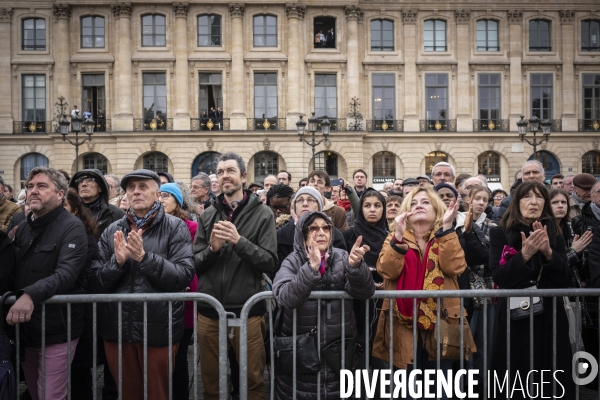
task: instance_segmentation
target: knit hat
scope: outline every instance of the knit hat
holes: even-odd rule
[[[592,186],[596,183],[596,178],[592,175],[588,173],[583,173],[576,175],[573,179],[573,185],[582,189],[587,190],[591,190]]]
[[[292,204],[293,205],[295,211],[295,206],[296,200],[299,196],[303,194],[307,194],[315,198],[317,202],[319,207],[318,211],[322,211],[324,206],[323,205],[323,201],[321,195],[318,190],[311,186],[306,186],[301,188],[295,193]]]
[[[165,192],[170,194],[175,198],[181,208],[183,204],[183,197],[182,193],[180,189],[176,183],[167,183],[160,186],[160,190],[161,192]]]
[[[451,190],[454,194],[457,199],[459,194],[456,189],[451,185],[447,183],[443,182],[438,184],[434,187],[434,189],[437,193],[441,188],[447,188]]]

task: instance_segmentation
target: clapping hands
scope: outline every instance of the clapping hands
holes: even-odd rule
[[[547,233],[547,227],[543,226],[539,221],[535,221],[532,226],[533,230],[527,238],[524,232],[521,232],[522,244],[522,256],[525,262],[532,258],[535,253],[540,251],[548,261],[552,258],[552,250],[549,243],[549,239]]]

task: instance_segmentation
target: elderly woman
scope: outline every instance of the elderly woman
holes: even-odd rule
[[[308,300],[310,292],[320,290],[346,290],[354,299],[365,300],[372,296],[376,289],[369,268],[362,258],[369,250],[368,245],[361,245],[362,237],[357,238],[349,254],[345,251],[333,247],[332,240],[333,223],[323,212],[308,212],[300,217],[295,227],[294,250],[284,261],[275,278],[273,291],[281,308],[283,323],[282,321],[281,335],[292,336],[293,309],[297,309],[297,335],[309,333],[317,324],[318,310],[318,300]],[[320,344],[322,349],[340,339],[342,335],[342,302],[344,302],[344,325],[345,337],[352,340],[356,333],[356,322],[354,317],[352,300],[330,300],[321,302],[323,313],[320,319]],[[339,371],[327,362],[321,353],[320,386],[317,385],[317,375],[298,375],[296,381],[297,399],[316,399],[319,391],[322,399],[340,399]],[[289,400],[293,394],[293,376],[277,375],[275,383],[276,399]],[[352,368],[354,362],[346,357],[346,368]]]
[[[572,277],[568,264],[564,238],[553,216],[547,190],[543,184],[536,182],[524,182],[516,189],[509,207],[501,221],[500,227],[490,229],[490,265],[495,283],[502,289],[518,289],[536,287],[542,289],[567,288],[571,285]],[[571,371],[572,355],[569,336],[569,324],[562,300],[559,296],[556,308],[556,325],[553,327],[553,298],[543,298],[543,309],[533,316],[533,331],[530,331],[530,317],[519,318],[515,310],[510,309],[510,349],[506,349],[506,335],[508,330],[507,311],[507,299],[498,299],[491,365],[498,375],[504,377],[505,371],[509,372],[508,382],[514,382],[517,373],[537,387],[538,393],[552,393],[552,381],[557,380],[557,396],[564,392],[564,398],[575,398],[575,389]],[[549,370],[556,371],[550,380],[538,373],[527,374],[533,370]],[[511,398],[531,398],[522,392],[512,391]],[[506,389],[495,393],[498,398],[507,398]],[[556,350],[556,368],[553,367],[553,350]],[[556,347],[553,347],[553,334],[556,330]],[[530,350],[533,351],[533,365],[530,365]],[[507,352],[510,357],[510,371],[507,367]],[[530,345],[529,337],[533,337],[533,349]]]
[[[457,276],[466,269],[465,256],[453,227],[453,223],[457,213],[460,198],[450,203],[448,209],[432,189],[418,186],[406,195],[400,210],[400,215],[396,218],[394,230],[385,240],[377,263],[377,271],[382,276],[385,290],[458,290]],[[417,299],[417,316],[413,311],[413,298],[400,298],[393,301],[393,364],[396,368],[413,370],[413,344],[417,347],[417,369],[436,369],[436,361],[429,361],[429,351],[434,351],[435,345],[434,333],[437,321],[437,302],[430,298]],[[373,349],[373,356],[389,361],[389,301],[385,300],[383,305]],[[443,308],[441,313],[455,319],[460,317],[460,300],[456,298],[446,298],[441,303]],[[441,360],[440,365],[443,371],[452,370],[452,360]],[[413,323],[417,322],[417,336],[413,337]]]

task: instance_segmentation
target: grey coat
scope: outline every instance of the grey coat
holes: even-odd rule
[[[292,336],[293,309],[297,308],[297,334],[307,333],[317,325],[318,304],[317,300],[308,300],[311,291],[336,290],[344,290],[357,299],[362,300],[370,298],[375,291],[375,286],[370,272],[365,262],[361,260],[360,265],[353,267],[348,264],[348,252],[330,246],[326,258],[326,271],[324,275],[313,271],[308,260],[301,227],[312,222],[317,216],[332,224],[330,219],[324,214],[319,212],[312,212],[303,216],[296,225],[294,244],[294,250],[283,262],[281,268],[275,277],[273,290],[279,305],[284,307],[282,331],[283,336]],[[321,348],[341,338],[342,300],[321,301],[320,338]],[[340,399],[340,388],[339,377],[322,359],[321,380],[321,399]],[[299,376],[297,380],[297,400],[316,399],[318,387],[314,376]],[[345,338],[355,337],[356,329],[352,300],[344,300],[345,327]],[[292,397],[291,378],[277,376],[275,383],[276,398],[287,400]]]

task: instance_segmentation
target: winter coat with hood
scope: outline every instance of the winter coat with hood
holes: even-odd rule
[[[121,219],[125,214],[120,208],[108,202],[109,191],[109,186],[100,170],[96,169],[84,169],[74,174],[69,183],[69,187],[73,188],[78,192],[78,185],[76,182],[81,176],[89,176],[94,178],[101,190],[98,200],[91,203],[84,203],[96,218],[97,222],[97,238],[99,239],[106,228],[108,228],[112,223]]]
[[[161,205],[149,227],[144,230],[142,235],[143,245],[146,254],[141,262],[129,258],[120,268],[116,260],[113,237],[116,231],[122,231],[126,238],[131,230],[130,223],[127,216],[112,224],[104,231],[99,243],[99,254],[92,264],[89,281],[89,288],[94,293],[158,293],[183,292],[192,280],[194,272],[193,255],[190,232],[186,224],[179,218],[166,214]],[[147,302],[147,342],[149,346],[165,346],[179,342],[182,336],[184,327],[183,314],[184,304],[180,301],[174,301],[172,307],[172,320],[169,320],[169,309],[168,302]],[[126,342],[144,343],[144,310],[143,301],[122,304],[122,340]],[[101,313],[100,334],[105,341],[118,341],[118,303],[103,303]],[[169,344],[169,326],[172,326],[172,340]]]
[[[367,265],[362,259],[356,267],[349,266],[348,252],[333,247],[331,240],[325,257],[326,267],[323,275],[313,270],[308,259],[304,241],[303,227],[310,224],[317,218],[321,218],[331,225],[331,220],[322,212],[310,212],[301,217],[295,227],[294,250],[284,261],[275,278],[273,290],[279,304],[283,310],[282,336],[292,336],[293,319],[293,308],[297,309],[297,334],[303,334],[311,331],[317,325],[318,301],[307,299],[312,291],[335,290],[344,290],[356,299],[363,300],[370,298],[376,289]],[[320,339],[321,348],[341,338],[342,302],[344,302],[345,338],[353,338],[356,333],[356,323],[353,312],[352,300],[330,300],[321,302]],[[300,400],[316,399],[319,388],[323,399],[340,399],[340,376],[330,368],[321,356],[322,361],[321,376],[321,388],[317,386],[316,375],[297,376],[297,388],[296,397]],[[292,397],[293,391],[291,383],[291,377],[277,376],[275,383],[276,399],[287,400]]]
[[[9,200],[5,195],[0,195],[0,230],[7,231],[7,229],[13,216],[21,211],[21,207],[14,203]]]

